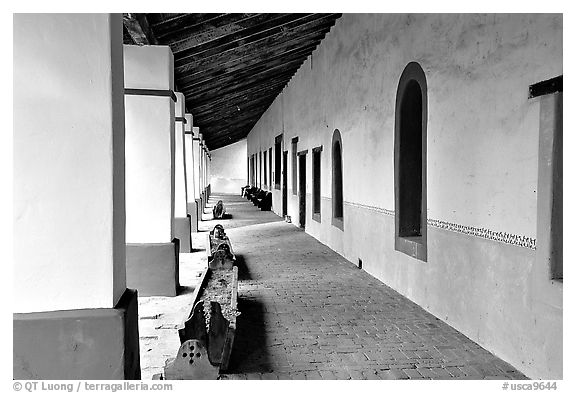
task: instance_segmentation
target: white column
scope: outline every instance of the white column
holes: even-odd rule
[[[180,217],[185,218],[187,214],[186,209],[187,198],[186,191],[186,164],[185,157],[184,126],[185,98],[182,93],[176,92],[175,94],[177,98],[175,109],[175,213],[174,211],[175,217]]]
[[[204,168],[205,164],[204,159],[204,142],[201,134],[199,135],[200,141],[200,153],[201,157],[200,164],[200,188],[201,198],[203,202],[203,206],[202,207],[204,208],[206,202],[205,197],[205,188]]]
[[[202,184],[203,188],[202,189],[206,196],[206,186],[207,188],[206,180],[206,149],[204,141],[202,141],[202,159],[203,157],[202,164]]]
[[[185,113],[186,124],[184,125],[185,129],[185,151],[186,173],[186,181],[187,199],[188,203],[194,202],[195,196],[194,187],[195,183],[194,176],[194,165],[193,142],[193,118],[192,114]]]
[[[188,200],[187,205],[187,211],[191,218],[191,232],[198,232],[198,210],[196,204],[196,197],[195,195],[196,181],[194,177],[195,169],[194,145],[193,122],[193,115],[186,113],[184,117],[186,118],[185,129],[185,145],[186,167],[186,178],[187,196]]]
[[[194,166],[195,192],[195,199],[199,201],[201,197],[201,180],[200,176],[201,162],[201,154],[202,150],[201,149],[200,138],[199,127],[193,127],[193,144]]]
[[[191,237],[191,220],[188,216],[186,181],[185,127],[185,120],[184,116],[185,108],[185,98],[183,93],[175,93],[177,99],[175,113],[175,194],[174,227],[174,237],[179,239],[180,253],[190,253],[192,250]]]
[[[125,290],[124,124],[122,62],[122,15],[98,14],[14,14],[14,21],[14,231],[14,290],[13,311],[19,313],[42,311],[114,307]]]
[[[14,235],[14,279],[12,307],[13,313],[13,375],[14,379],[81,380],[140,379],[137,297],[135,291],[126,290],[124,100],[122,30],[122,14],[14,14],[13,91]]]
[[[210,195],[212,193],[211,180],[211,158],[209,152],[208,148],[207,161],[207,171],[206,175],[207,183],[210,191]]]
[[[208,180],[207,176],[208,170],[208,157],[206,144],[204,142],[204,188],[206,196],[206,197],[207,202],[209,198],[208,185]]]
[[[183,154],[176,159],[175,108],[176,95],[173,91],[173,56],[169,46],[142,46],[124,45],[124,57],[125,67],[126,159],[126,273],[128,286],[138,289],[140,296],[176,296],[179,286],[179,267],[177,247],[174,239],[180,239],[180,248],[189,243],[180,221],[175,220],[176,202],[176,165],[183,169]],[[185,209],[185,198],[180,197],[177,209]],[[183,183],[183,171],[178,180]],[[179,187],[179,191],[183,192],[183,187]]]
[[[146,91],[169,92],[173,90],[173,56],[169,46],[144,46],[124,45],[125,77],[125,89],[139,89],[140,94],[127,94],[125,99],[126,109],[126,243],[167,243],[173,240],[173,220],[175,208],[175,107],[173,99],[168,95],[146,94]]]

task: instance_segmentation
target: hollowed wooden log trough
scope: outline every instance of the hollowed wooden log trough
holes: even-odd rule
[[[167,361],[164,371],[164,378],[168,380],[197,379],[217,379],[220,372],[227,370],[233,345],[236,328],[238,284],[238,269],[234,264],[235,258],[231,250],[231,245],[221,225],[217,225],[207,238],[208,265],[201,278],[201,282],[193,294],[192,311],[179,328],[179,334],[181,345],[175,358]]]

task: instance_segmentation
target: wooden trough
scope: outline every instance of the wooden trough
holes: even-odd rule
[[[201,282],[194,292],[192,302],[193,306],[191,312],[179,328],[180,346],[176,358],[168,360],[164,369],[164,379],[171,380],[198,379],[217,379],[220,372],[227,370],[233,345],[236,328],[236,319],[239,314],[237,308],[238,282],[238,269],[234,264],[235,258],[231,250],[231,245],[220,224],[207,236],[208,265],[201,278]]]

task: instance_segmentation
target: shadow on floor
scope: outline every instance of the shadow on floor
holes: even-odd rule
[[[226,213],[224,213],[221,218],[216,218],[212,220],[216,220],[219,221],[222,220],[231,220],[233,218],[232,214]]]
[[[238,298],[238,308],[241,313],[237,319],[237,328],[228,370],[225,374],[245,373],[260,372],[262,373],[269,372],[273,369],[269,363],[269,356],[267,350],[267,339],[265,329],[265,322],[264,307],[262,303],[253,298]]]
[[[235,265],[238,267],[238,280],[240,281],[244,281],[252,279],[243,255],[236,254],[236,261]]]
[[[180,285],[177,292],[177,296],[179,296],[184,295],[189,293],[193,293],[195,289],[195,287],[189,286]]]

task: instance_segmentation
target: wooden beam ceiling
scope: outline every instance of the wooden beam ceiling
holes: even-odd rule
[[[124,27],[130,36],[133,42],[138,45],[157,45],[158,43],[152,31],[148,22],[145,14],[131,13],[124,13],[123,16]]]
[[[124,14],[124,42],[128,44],[149,45],[169,45],[174,55],[176,89],[185,95],[187,110],[194,115],[194,126],[198,126],[209,149],[215,149],[235,142],[245,137],[288,82],[329,31],[341,14]]]

